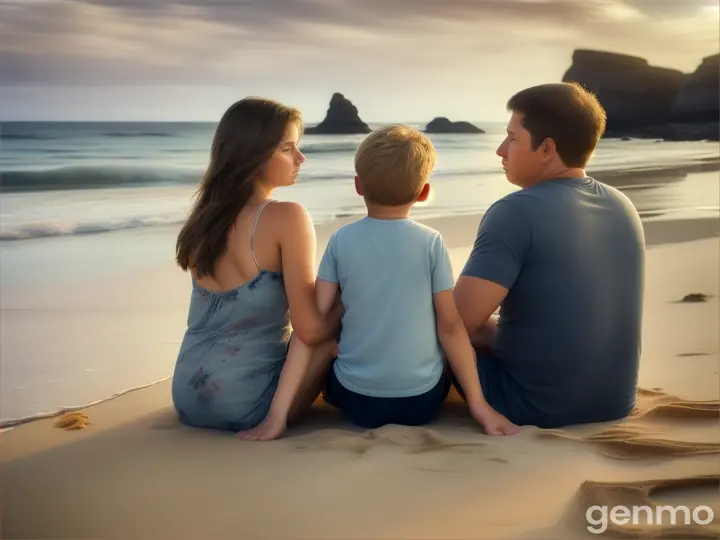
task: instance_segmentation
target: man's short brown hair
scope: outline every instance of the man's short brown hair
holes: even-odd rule
[[[436,153],[431,141],[420,131],[404,125],[392,125],[375,130],[362,141],[355,154],[355,169],[360,182],[364,189],[364,196],[369,202],[387,206],[398,206],[412,203],[416,201],[435,165]]]
[[[536,86],[525,89],[512,96],[507,104],[508,110],[522,114],[522,124],[531,136],[531,142],[533,150],[537,149],[545,138],[550,138],[554,140],[558,153],[567,167],[585,167],[606,127],[606,112],[595,96],[577,83],[556,83]]]

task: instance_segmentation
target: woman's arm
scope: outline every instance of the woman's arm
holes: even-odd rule
[[[290,308],[290,314],[293,330],[301,341],[310,346],[323,342],[336,334],[339,325],[341,310],[338,305],[327,313],[320,312],[316,298],[316,254],[317,246],[314,226],[308,212],[298,203],[277,203],[280,221],[279,230],[282,269]]]

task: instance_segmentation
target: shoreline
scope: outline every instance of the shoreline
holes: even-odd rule
[[[55,411],[40,413],[30,416],[0,421],[0,434],[10,431],[14,428],[28,423],[51,418],[67,413],[90,408],[100,404],[108,402],[125,395],[136,391],[155,386],[171,379],[172,374],[162,379],[121,391],[109,396],[84,405],[62,407]]]

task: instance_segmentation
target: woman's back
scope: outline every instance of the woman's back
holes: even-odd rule
[[[263,200],[257,204],[249,203],[238,215],[232,228],[228,233],[226,252],[218,258],[212,275],[198,276],[195,269],[190,270],[193,280],[201,287],[214,292],[228,291],[249,283],[258,276],[262,269],[280,273],[282,269],[278,246],[278,240],[273,221],[273,209],[271,205],[275,200]],[[280,206],[284,203],[275,203]]]
[[[278,256],[272,257],[273,248],[272,227],[258,227],[263,212],[270,201],[265,201],[258,206],[245,208],[237,218],[236,225],[229,234],[226,253],[219,259],[213,277],[206,276],[198,280],[194,273],[187,329],[180,350],[173,381],[173,400],[182,420],[192,425],[234,430],[248,429],[263,419],[272,398],[270,390],[275,388],[285,358],[290,337],[289,305]],[[262,261],[268,261],[267,268],[258,263],[258,252]],[[258,239],[266,241],[259,247]]]

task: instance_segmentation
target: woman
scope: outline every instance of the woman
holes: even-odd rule
[[[340,305],[326,317],[318,312],[315,299],[316,241],[312,222],[304,208],[294,203],[273,201],[270,197],[276,188],[295,184],[304,157],[297,147],[303,126],[300,112],[268,99],[248,98],[231,105],[220,121],[213,140],[209,167],[205,173],[194,207],[177,240],[177,263],[193,276],[187,329],[177,358],[172,387],[173,402],[182,422],[193,426],[235,431],[243,439],[266,440],[276,439],[318,396],[336,345],[330,338],[338,333]]]

